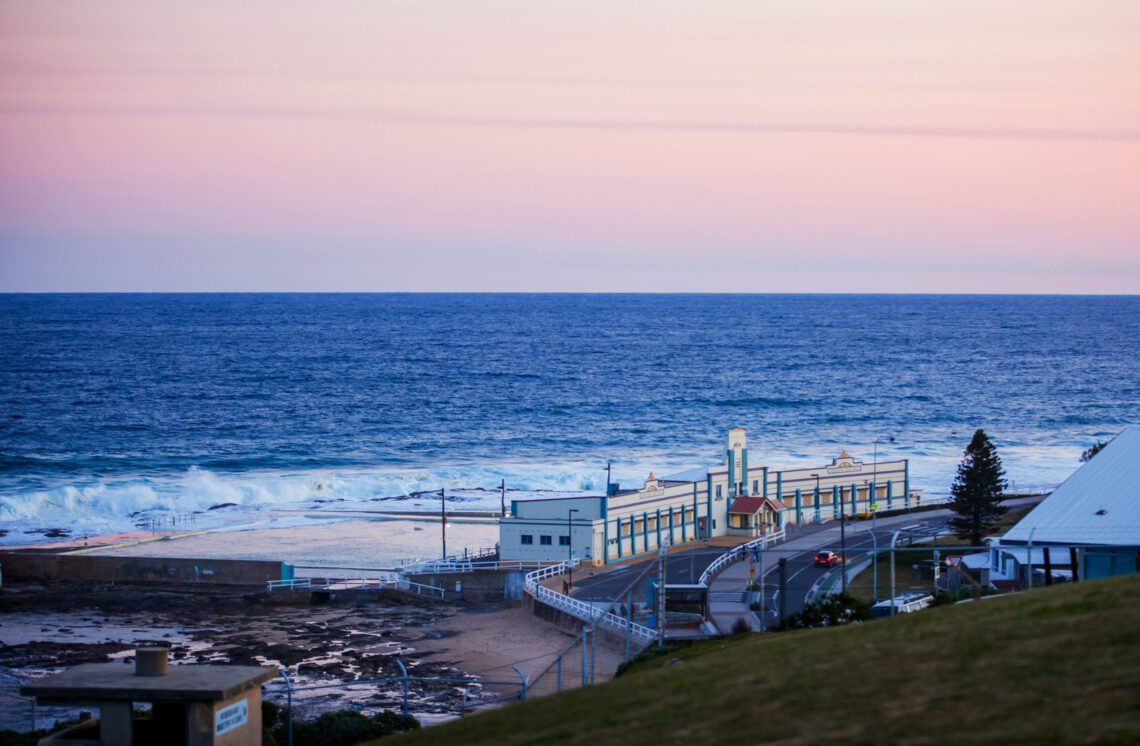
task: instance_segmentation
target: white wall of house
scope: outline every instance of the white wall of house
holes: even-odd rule
[[[559,562],[574,556],[586,564],[601,564],[601,522],[587,519],[573,521],[569,528],[565,519],[552,519],[516,518],[512,517],[500,520],[500,557],[504,560],[523,560],[541,562]],[[566,544],[567,536],[570,543]]]

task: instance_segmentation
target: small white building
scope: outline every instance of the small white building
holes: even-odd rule
[[[849,515],[913,507],[921,498],[921,491],[910,490],[908,459],[867,464],[843,452],[825,466],[778,471],[756,460],[750,461],[744,429],[729,430],[724,460],[720,465],[698,468],[660,479],[651,473],[639,489],[623,490],[611,484],[610,494],[556,499],[514,500],[510,517],[500,520],[500,554],[503,559],[554,561],[576,557],[588,564],[602,565],[653,551],[663,544],[673,544],[731,534],[758,536],[780,530],[789,523],[802,524],[838,519],[842,510]]]
[[[1086,580],[1140,572],[1140,471],[1140,427],[1130,426],[1124,430],[1094,457],[1082,466],[1002,537],[991,545],[991,567],[994,578],[1024,578],[1024,567],[1044,569],[1048,549],[1050,570],[1075,570],[1075,577]],[[1078,568],[1071,568],[1074,558]]]

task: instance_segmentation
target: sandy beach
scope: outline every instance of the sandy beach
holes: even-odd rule
[[[436,518],[375,516],[315,511],[266,511],[252,516],[242,516],[240,522],[202,530],[158,531],[140,531],[4,547],[5,550],[26,549],[124,556],[265,560],[280,561],[295,565],[391,568],[406,560],[439,555],[441,551],[440,521]],[[494,546],[498,538],[497,523],[449,517],[447,536],[449,554]]]

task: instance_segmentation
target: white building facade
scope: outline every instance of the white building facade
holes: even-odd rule
[[[729,430],[723,463],[660,479],[651,473],[641,489],[612,491],[610,495],[512,501],[511,516],[500,521],[500,557],[553,562],[576,556],[586,564],[603,565],[654,551],[659,547],[731,534],[759,536],[782,529],[786,524],[802,524],[839,519],[841,512],[850,515],[913,507],[921,497],[921,491],[911,491],[907,459],[866,464],[844,452],[823,467],[777,470],[757,461],[750,463],[745,430]]]

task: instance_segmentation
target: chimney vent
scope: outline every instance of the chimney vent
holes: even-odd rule
[[[168,649],[164,647],[141,647],[136,649],[136,666],[135,675],[144,676],[163,676],[167,674],[168,668]]]

